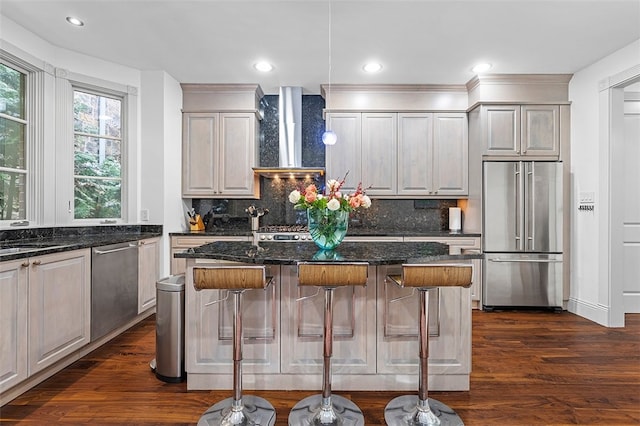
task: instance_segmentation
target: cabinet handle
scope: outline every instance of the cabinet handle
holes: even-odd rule
[[[21,266],[24,267],[28,267],[29,265],[29,261],[26,261],[22,263]]]
[[[32,264],[36,266],[41,264],[41,261],[39,260],[34,260]]]

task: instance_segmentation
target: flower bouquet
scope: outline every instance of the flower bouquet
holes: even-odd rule
[[[294,209],[307,209],[308,226],[311,236],[317,246],[324,250],[331,250],[340,244],[347,233],[349,213],[359,208],[370,208],[371,200],[365,193],[360,182],[354,194],[342,194],[341,189],[345,181],[344,177],[341,181],[332,179],[326,182],[324,194],[320,192],[314,184],[309,185],[305,188],[292,191],[289,195],[289,201],[294,204]]]

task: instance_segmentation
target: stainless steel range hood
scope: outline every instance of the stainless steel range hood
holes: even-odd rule
[[[259,167],[253,168],[254,172],[265,177],[272,178],[277,176],[282,177],[287,177],[302,178],[320,176],[324,175],[324,168],[302,167],[302,87],[295,87],[288,86],[284,87],[280,87],[279,94],[279,167]]]

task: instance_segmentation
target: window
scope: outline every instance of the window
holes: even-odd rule
[[[123,155],[124,151],[122,113],[123,98],[76,88],[73,97],[74,133],[74,219],[122,219]]]
[[[26,115],[26,74],[10,66],[0,63],[0,220],[25,220],[27,216],[27,194],[28,164],[26,156],[28,119]]]

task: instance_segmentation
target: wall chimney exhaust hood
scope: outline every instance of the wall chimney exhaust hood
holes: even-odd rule
[[[262,176],[269,178],[273,178],[277,176],[283,178],[289,177],[300,178],[315,177],[324,175],[324,168],[302,167],[302,87],[280,87],[279,94],[279,167],[257,167],[253,168],[254,172]]]

